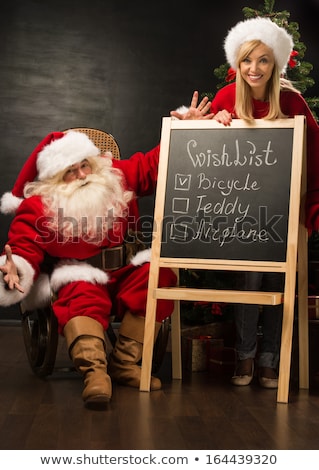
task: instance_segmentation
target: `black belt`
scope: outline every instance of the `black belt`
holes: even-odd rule
[[[101,269],[105,271],[111,271],[116,270],[124,266],[125,258],[124,253],[125,249],[123,244],[112,248],[105,248],[101,250],[101,253],[85,260],[87,262],[93,266]]]

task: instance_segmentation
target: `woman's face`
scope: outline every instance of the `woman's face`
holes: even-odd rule
[[[240,62],[240,70],[242,78],[244,79],[251,88],[253,97],[260,100],[266,99],[266,95],[267,83],[271,77],[275,63],[274,55],[272,49],[262,43],[254,48],[250,54]]]

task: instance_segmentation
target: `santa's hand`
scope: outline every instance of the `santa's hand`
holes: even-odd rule
[[[3,278],[5,283],[6,283],[8,288],[11,290],[17,289],[19,292],[24,293],[24,291],[22,287],[19,283],[19,277],[16,266],[12,258],[12,251],[10,246],[9,245],[5,245],[6,262],[4,265],[0,266],[0,270],[3,274]]]
[[[198,100],[198,91],[194,91],[190,107],[185,113],[181,113],[177,111],[171,111],[170,115],[178,119],[182,120],[201,119],[205,119],[205,120],[213,118],[214,114],[212,113],[207,114],[210,108],[211,103],[206,95],[197,106]]]

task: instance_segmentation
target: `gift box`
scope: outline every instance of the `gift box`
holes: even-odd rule
[[[232,375],[234,371],[235,367],[236,356],[236,352],[234,348],[222,346],[223,347],[215,347],[209,348],[208,370],[214,374],[219,375]]]
[[[235,342],[235,338],[236,336],[235,331],[235,327],[233,322],[213,322],[208,324],[202,325],[190,326],[184,325],[182,326],[181,335],[184,336],[193,338],[201,336],[209,336],[214,339],[223,338],[225,346],[233,346]]]
[[[222,338],[213,338],[208,335],[201,335],[193,337],[182,336],[182,356],[183,366],[188,370],[192,372],[198,372],[207,370],[208,366],[208,355],[210,350],[216,347],[220,348],[223,346],[224,342]]]

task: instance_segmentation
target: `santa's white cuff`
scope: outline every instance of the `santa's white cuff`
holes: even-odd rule
[[[139,266],[145,263],[150,261],[151,253],[151,249],[149,248],[150,249],[146,249],[139,252],[130,260],[130,263],[135,266]]]
[[[182,114],[182,115],[187,113],[189,109],[190,108],[183,105],[179,107],[175,110],[175,111],[180,114]],[[179,119],[173,116],[172,117],[173,120],[176,120]]]
[[[2,274],[0,277],[0,305],[6,307],[21,302],[29,293],[32,286],[35,273],[33,268],[30,263],[20,256],[13,254],[12,259],[16,265],[19,277],[19,283],[24,291],[23,293],[22,293],[16,289],[12,290],[9,290],[6,283],[4,282]],[[2,255],[0,258],[0,265],[4,265],[6,263],[7,259],[6,255]]]
[[[94,284],[107,284],[109,279],[109,275],[105,272],[98,268],[94,267],[87,263],[76,260],[64,260],[58,263],[53,272],[50,279],[50,284],[53,291],[56,292],[63,286],[72,282],[83,281],[88,282]]]
[[[188,112],[189,108],[190,107],[187,107],[184,105],[181,106],[176,109],[176,113],[177,112],[181,114],[186,114]]]

